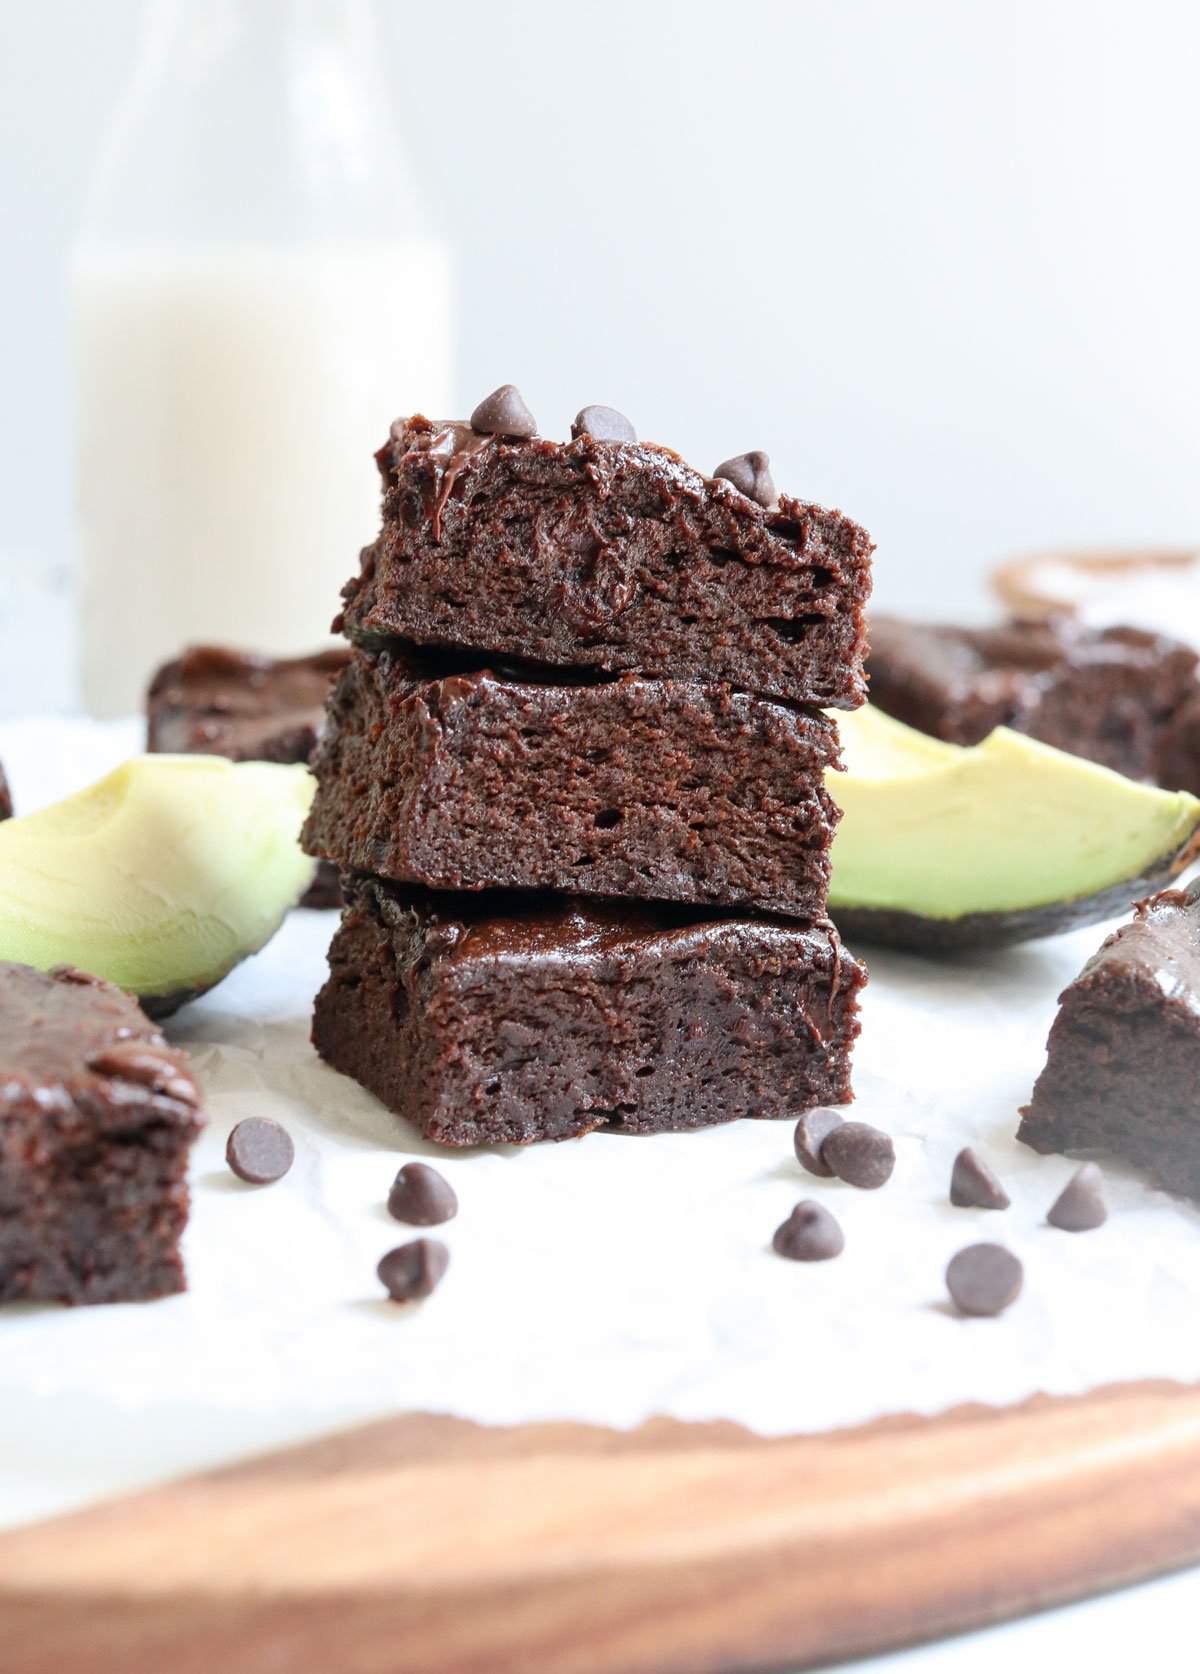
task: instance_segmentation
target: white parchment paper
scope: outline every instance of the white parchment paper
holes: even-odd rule
[[[70,1310],[21,1304],[0,1313],[0,1522],[10,1524],[200,1466],[387,1413],[427,1408],[496,1423],[566,1418],[629,1426],[653,1414],[734,1419],[766,1434],[825,1429],[904,1409],[930,1413],[967,1399],[1000,1403],[1142,1375],[1200,1378],[1200,1214],[1107,1165],[1112,1216],[1104,1229],[1076,1237],[1046,1227],[1043,1216],[1073,1166],[1017,1145],[1014,1125],[1040,1066],[1057,994],[1101,940],[1101,928],[952,965],[872,953],[857,1067],[858,1112],[895,1136],[899,1164],[885,1189],[869,1194],[802,1174],[793,1158],[790,1125],[747,1122],[683,1136],[593,1136],[564,1145],[441,1154],[312,1052],[308,1016],[336,915],[296,912],[270,947],[171,1024],[206,1089],[210,1124],[194,1155],[188,1294],[154,1304]],[[453,1254],[443,1287],[419,1309],[383,1301],[373,1271],[381,1253],[412,1234],[389,1219],[383,1204],[398,1165],[412,1155],[432,1156],[459,1194],[460,1216],[441,1231]],[[0,754],[24,809],[85,783],[140,745],[137,727],[25,721],[0,727]],[[1009,1242],[1027,1266],[1025,1296],[1000,1320],[961,1321],[944,1306],[943,1269],[956,1248],[981,1237]],[[280,1118],[296,1138],[297,1163],[285,1181],[259,1190],[236,1181],[222,1160],[229,1127],[252,1113]],[[787,1262],[770,1252],[772,1230],[800,1197],[823,1200],[844,1224],[847,1246],[839,1261],[811,1267]],[[1014,1205],[1005,1214],[952,1210],[946,1196],[952,1158],[966,1142],[979,1146],[1007,1183]]]

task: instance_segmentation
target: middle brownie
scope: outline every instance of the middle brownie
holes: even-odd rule
[[[326,731],[311,764],[320,784],[303,836],[307,851],[350,869],[445,890],[521,888],[758,908],[808,920],[823,917],[829,881],[829,847],[839,813],[824,784],[824,773],[839,763],[836,725],[824,714],[737,692],[721,683],[494,668],[462,674],[410,648],[356,652],[331,694]]]

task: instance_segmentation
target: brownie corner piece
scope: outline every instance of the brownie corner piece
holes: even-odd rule
[[[786,496],[765,508],[724,480],[707,478],[667,448],[644,442],[600,440],[584,434],[566,442],[475,434],[468,425],[417,418],[397,422],[380,459],[386,486],[382,533],[363,555],[361,573],[345,588],[341,624],[350,638],[371,645],[399,638],[423,644],[465,647],[553,664],[723,681],[749,692],[827,707],[856,708],[866,698],[864,611],[870,588],[872,542],[846,514]]]
[[[203,1124],[200,1094],[183,1054],[173,1049],[133,999],[115,986],[65,966],[46,974],[23,964],[1,963],[0,968],[0,1303],[19,1299],[83,1303],[149,1300],[186,1288],[179,1243],[189,1210],[186,1170],[190,1146]]]
[[[1064,992],[1047,1042],[1047,1060],[1021,1118],[1017,1137],[1039,1152],[1104,1151],[1133,1165],[1162,1188],[1200,1200],[1200,1112],[1194,1091],[1200,1083],[1200,885],[1187,890],[1169,889],[1139,904],[1134,919],[1113,933]]]
[[[194,645],[156,671],[147,693],[147,747],[150,752],[220,754],[236,761],[255,760],[287,763],[307,761],[321,733],[329,687],[350,658],[347,647],[333,647],[310,655],[282,658],[214,645]]]
[[[1171,789],[1200,789],[1200,688],[1195,651],[1180,642],[1133,627],[1094,628],[1070,618],[1016,619],[992,627],[964,627],[908,621],[874,614],[869,624],[870,653],[867,672],[874,705],[913,727],[953,743],[972,746],[1001,724],[1136,779],[1152,781]]]
[[[866,973],[842,948],[832,925],[734,918],[665,907],[567,897],[449,896],[357,876],[347,880],[347,909],[330,951],[330,975],[316,1002],[313,1039],[321,1055],[438,1143],[454,1146],[564,1139],[599,1129],[649,1133],[690,1129],[746,1117],[793,1117],[811,1105],[850,1099],[850,1056],[858,1030],[857,997]]]

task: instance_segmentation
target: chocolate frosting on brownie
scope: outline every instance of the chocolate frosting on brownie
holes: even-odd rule
[[[872,702],[901,721],[949,742],[972,746],[1001,724],[1135,778],[1162,784],[1167,788],[1200,791],[1200,688],[1194,651],[1165,637],[1128,627],[1093,629],[1070,618],[1018,620],[996,627],[976,628],[910,622],[875,614],[870,623],[869,685]]]
[[[48,1122],[60,1127],[77,1118],[98,1129],[127,1127],[132,1111],[140,1118],[150,1109],[158,1120],[190,1129],[198,1126],[199,1092],[183,1054],[173,1049],[131,996],[112,984],[64,966],[47,974],[22,964],[0,963],[0,1123],[19,1101],[32,1100]]]
[[[704,477],[667,448],[643,442],[603,440],[586,432],[565,443],[479,434],[459,422],[433,422],[419,415],[396,423],[377,459],[386,485],[383,533],[363,554],[362,573],[345,588],[345,610],[337,625],[362,644],[378,644],[397,637],[426,645],[461,646],[556,664],[726,681],[745,690],[823,706],[854,707],[864,699],[862,611],[869,591],[871,542],[863,529],[842,514],[785,495],[766,508],[727,481]]]
[[[1018,1137],[1040,1152],[1102,1149],[1129,1160],[1166,1188],[1200,1199],[1200,1111],[1195,1094],[1200,1081],[1200,883],[1185,890],[1169,889],[1139,904],[1134,919],[1111,935],[1060,998],[1060,1010],[1049,1036],[1047,1063],[1023,1114]]]
[[[0,766],[0,820],[7,819],[13,815],[13,805],[7,780],[2,766]]]

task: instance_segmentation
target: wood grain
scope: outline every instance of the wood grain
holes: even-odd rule
[[[1065,570],[1075,572],[1081,581],[1097,587],[1136,576],[1181,574],[1200,565],[1200,551],[1196,547],[1185,549],[1073,549],[1035,553],[1003,563],[991,573],[992,586],[1009,613],[1027,616],[1042,616],[1075,611],[1077,596],[1063,597],[1058,590],[1057,576]]]
[[[487,1430],[452,1418],[409,1415],[0,1537],[0,1665],[8,1674],[492,1674],[725,1674],[821,1662],[978,1624],[1200,1559],[1200,1389],[1140,1384],[1007,1409],[964,1408],[933,1420],[898,1419],[824,1436],[761,1440],[733,1426],[653,1422],[628,1435],[570,1424]]]

